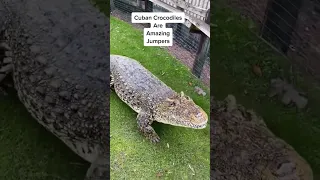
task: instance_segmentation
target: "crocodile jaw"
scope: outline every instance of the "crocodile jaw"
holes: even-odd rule
[[[164,124],[168,124],[170,125],[182,127],[196,129],[202,129],[206,128],[208,120],[208,117],[206,113],[201,109],[200,108],[200,112],[197,115],[191,114],[187,120],[185,119],[178,118],[178,117],[173,115],[169,118],[156,118],[156,121]]]
[[[195,116],[196,115],[191,115],[191,121],[193,125],[193,128],[196,129],[204,129],[206,127],[208,119],[208,117],[205,111],[204,111],[199,107],[200,108],[200,112]]]
[[[204,122],[200,124],[196,124],[186,123],[183,124],[179,123],[175,123],[168,121],[156,121],[164,124],[166,124],[175,126],[182,127],[196,129],[202,129],[206,128],[207,124],[207,121]]]
[[[166,99],[167,100],[163,102],[158,105],[154,110],[154,120],[165,124],[170,124],[170,125],[183,127],[197,129],[201,129],[206,128],[206,127],[208,120],[208,116],[204,110],[193,102],[190,98],[185,98],[185,96],[179,96],[176,95],[175,97]]]

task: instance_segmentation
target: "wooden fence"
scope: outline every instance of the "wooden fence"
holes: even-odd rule
[[[210,0],[118,0],[126,3],[124,4],[129,4],[134,7],[138,7],[146,11],[154,12],[154,7],[157,6],[162,8],[170,12],[185,12],[185,21],[184,25],[188,28],[190,33],[195,33],[201,35],[198,46],[196,49],[196,55],[192,71],[197,77],[200,77],[202,73],[203,67],[206,61],[210,62],[210,58],[208,61],[208,52],[210,48]],[[114,1],[119,1],[117,0],[111,0],[111,11],[114,6]],[[181,24],[176,25],[180,26]]]

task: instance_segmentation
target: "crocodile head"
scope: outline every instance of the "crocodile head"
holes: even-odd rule
[[[160,104],[159,104],[155,110],[155,120],[162,123],[177,126],[187,127],[197,129],[201,129],[205,128],[208,120],[208,117],[206,113],[202,108],[195,104],[191,98],[187,96],[182,92],[180,94],[176,94],[172,97],[168,98]]]

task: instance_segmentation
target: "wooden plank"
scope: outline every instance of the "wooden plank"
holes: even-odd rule
[[[137,7],[138,5],[137,1],[127,0],[121,0],[124,2],[130,5],[135,6]]]
[[[202,35],[200,40],[199,47],[197,53],[196,58],[193,65],[192,72],[195,75],[199,78],[200,78],[203,70],[204,65],[207,59],[205,55],[207,49],[209,38],[204,35]]]
[[[145,11],[149,12],[153,12],[153,2],[149,0],[145,0]]]
[[[142,0],[137,0],[137,3],[138,7],[142,9]]]
[[[210,28],[209,24],[208,24],[203,21],[191,16],[186,14],[185,17],[188,20],[204,33],[207,37],[210,37]],[[149,0],[152,2],[170,11],[171,12],[184,12],[182,11],[177,9],[162,2],[158,0]]]
[[[207,9],[201,8],[202,7],[197,7],[183,0],[168,0],[168,2],[170,2],[174,4],[178,7],[180,7],[188,11],[190,11],[203,17],[207,16],[206,15]]]
[[[186,20],[187,19],[199,29],[208,37],[210,38],[210,28],[209,24],[208,24],[201,20],[194,18],[195,17],[186,16]]]
[[[114,0],[110,0],[110,8],[111,12],[116,9],[115,8]]]
[[[199,46],[196,57],[195,61],[193,65],[192,71],[196,76],[200,78],[203,70],[203,68],[207,58],[206,55],[207,50],[210,50],[209,44],[210,40],[209,37],[202,34],[201,37],[199,44]],[[209,24],[210,24],[210,9],[206,17],[205,22]]]

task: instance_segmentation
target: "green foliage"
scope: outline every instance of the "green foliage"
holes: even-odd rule
[[[27,180],[81,180],[83,179],[89,164],[75,154],[64,144],[57,138],[47,131],[30,116],[26,109],[17,98],[16,93],[13,89],[7,97],[1,97],[0,110],[0,180],[16,180],[20,179]]]

